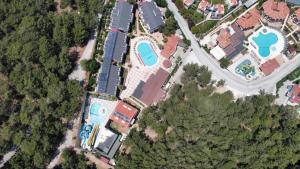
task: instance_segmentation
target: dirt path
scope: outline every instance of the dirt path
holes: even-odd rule
[[[77,118],[72,121],[71,122],[72,126],[73,125],[75,126],[71,129],[68,129],[65,135],[64,141],[58,148],[58,154],[52,160],[47,167],[47,168],[51,169],[53,168],[60,163],[60,161],[61,155],[64,149],[72,147],[75,147],[75,143],[76,139],[72,139],[77,135],[79,129],[80,119],[81,118]]]

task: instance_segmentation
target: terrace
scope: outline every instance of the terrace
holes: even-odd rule
[[[161,51],[159,48],[155,39],[149,36],[141,36],[133,39],[131,39],[130,44],[131,48],[130,49],[130,62],[131,66],[128,73],[125,83],[126,89],[121,92],[120,97],[121,99],[128,98],[131,96],[135,89],[138,85],[140,81],[149,78],[150,75],[158,70],[161,66],[164,60],[164,58],[160,56]],[[150,46],[151,44],[152,55],[156,55],[156,63],[150,66],[145,65],[144,61],[142,59],[138,50],[138,45],[147,42]],[[144,59],[148,60],[146,54]]]
[[[289,8],[285,2],[276,2],[273,0],[268,0],[262,4],[264,14],[268,21],[273,22],[283,22],[289,14],[290,13],[290,9]]]
[[[171,35],[173,36],[167,37],[167,41],[164,46],[162,52],[161,50],[161,55],[167,59],[169,59],[175,52],[180,39],[175,35]]]

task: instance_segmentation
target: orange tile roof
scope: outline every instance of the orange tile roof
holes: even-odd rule
[[[260,22],[260,16],[259,11],[255,8],[254,8],[248,12],[241,17],[236,20],[238,21],[236,21],[239,26],[243,29],[247,29],[252,28],[259,24]]]
[[[198,6],[198,10],[205,11],[207,8],[211,6],[211,4],[206,0],[201,0],[201,1]]]
[[[122,101],[118,101],[118,102],[113,114],[111,115],[110,119],[124,127],[129,127],[132,120],[136,115],[138,111],[137,109],[130,105]]]
[[[221,29],[218,37],[217,38],[218,43],[221,48],[226,48],[231,42],[230,38],[231,36],[229,32],[225,29],[223,29],[225,28]]]
[[[267,75],[271,74],[274,70],[280,66],[276,59],[274,58],[275,59],[271,59],[264,63],[260,66],[261,71],[266,75]]]
[[[300,19],[300,8],[298,8],[295,12],[296,17],[299,21]]]
[[[231,6],[236,6],[238,3],[238,1],[236,0],[231,0],[229,1]]]
[[[179,38],[177,36],[173,35],[169,37],[168,36],[167,41],[164,46],[162,52],[161,50],[161,55],[168,59],[170,58],[170,56],[174,54],[176,50],[177,46],[179,42]]]
[[[225,12],[225,8],[223,4],[216,4],[215,7],[218,14],[224,14]]]
[[[290,94],[289,101],[293,103],[300,103],[300,86],[299,84],[297,85],[293,85],[292,90],[291,89]]]
[[[184,0],[184,4],[187,6],[191,6],[194,2],[194,0]]]
[[[290,9],[289,8],[285,2],[276,2],[273,0],[267,0],[267,1],[263,3],[263,8],[265,15],[266,15],[272,19],[275,20],[284,20],[289,13],[290,13]]]

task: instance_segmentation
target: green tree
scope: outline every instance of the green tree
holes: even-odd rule
[[[98,63],[95,59],[92,59],[88,60],[82,60],[80,63],[81,67],[85,70],[93,74],[96,73],[97,73],[98,69],[99,71],[100,63]]]
[[[158,6],[164,8],[168,7],[167,6],[167,4],[166,0],[155,0],[155,2],[157,5]]]
[[[79,18],[76,17],[74,23],[73,33],[74,35],[74,40],[76,44],[81,45],[85,44],[87,40],[89,35],[87,29],[86,29],[87,27],[84,22],[83,19]]]
[[[230,63],[230,61],[226,58],[222,57],[224,58],[220,59],[219,63],[220,61],[220,67],[224,69],[227,69]]]

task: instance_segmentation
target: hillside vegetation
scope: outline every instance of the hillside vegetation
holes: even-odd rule
[[[99,0],[76,0],[72,1],[72,5],[76,10],[66,13],[57,14],[56,10],[56,6],[53,0],[28,0],[24,1],[14,0],[1,0],[0,5],[0,114],[0,157],[4,155],[10,148],[17,147],[17,153],[4,168],[44,168],[53,156],[60,141],[62,141],[64,132],[66,128],[66,122],[79,110],[81,102],[82,90],[81,86],[76,82],[67,80],[68,75],[72,70],[77,53],[70,53],[70,47],[77,46],[84,46],[88,38],[89,32],[96,27],[97,19],[96,15],[101,5]]]
[[[300,164],[300,126],[299,119],[296,119],[294,111],[288,107],[278,106],[273,104],[274,96],[263,94],[233,101],[233,96],[231,92],[220,93],[216,93],[214,88],[210,84],[206,85],[210,76],[205,68],[193,64],[185,67],[185,72],[183,78],[184,86],[176,85],[172,89],[170,98],[156,106],[152,106],[145,110],[139,124],[140,131],[133,130],[130,135],[126,140],[126,145],[127,151],[122,152],[117,159],[117,168],[128,169],[153,169],[157,168],[172,169],[197,169],[201,168],[206,169],[223,168],[221,169],[244,168],[251,169],[274,168],[297,168]],[[150,138],[144,133],[146,128],[152,128],[158,135],[157,139]]]

